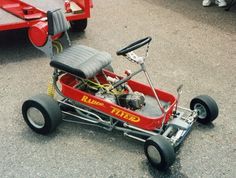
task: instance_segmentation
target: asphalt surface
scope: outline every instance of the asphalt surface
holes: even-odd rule
[[[119,132],[109,132],[97,128],[67,123],[62,123],[52,135],[42,136],[31,131],[25,123],[21,114],[21,106],[24,101],[31,96],[40,93],[45,93],[52,70],[49,66],[49,60],[39,51],[32,46],[26,36],[26,31],[0,32],[0,95],[1,99],[0,110],[0,177],[79,177],[83,178],[92,177],[106,178],[125,177],[193,177],[220,178],[224,177],[231,178],[236,177],[236,123],[235,119],[236,115],[236,72],[236,12],[234,7],[229,13],[213,5],[208,8],[202,8],[200,0],[109,0],[94,0],[94,7],[92,11],[92,15],[85,33],[70,33],[73,43],[82,44],[112,53],[113,59],[113,66],[118,74],[122,74],[125,69],[129,68],[134,70],[137,66],[120,57],[115,56],[116,49],[145,36],[151,36],[153,39],[150,47],[149,58],[145,61],[155,86],[173,93],[180,84],[184,84],[184,90],[179,103],[187,108],[192,98],[200,94],[206,94],[211,96],[217,101],[220,112],[218,118],[210,125],[205,126],[197,123],[188,137],[178,152],[176,161],[168,171],[164,172],[157,171],[148,163],[143,151],[143,144],[125,137]],[[137,80],[144,81],[144,76],[138,75]]]

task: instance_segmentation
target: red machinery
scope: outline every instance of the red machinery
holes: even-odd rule
[[[47,33],[48,29],[47,24],[47,16],[46,12],[53,7],[53,9],[57,8],[64,9],[67,20],[70,21],[71,26],[74,30],[78,31],[82,31],[86,28],[87,24],[87,20],[90,16],[90,9],[92,6],[92,0],[66,0],[62,4],[60,0],[45,0],[41,1],[25,0],[24,1],[20,0],[0,0],[0,31],[11,30],[15,29],[28,28],[28,34],[29,38],[33,45],[40,47],[46,43],[48,35]]]

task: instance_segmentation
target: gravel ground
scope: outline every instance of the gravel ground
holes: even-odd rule
[[[149,57],[146,62],[149,71],[154,81],[154,85],[173,93],[175,93],[178,85],[184,83],[184,90],[180,104],[187,107],[192,98],[200,94],[209,94],[217,101],[220,111],[218,118],[210,125],[204,126],[197,123],[194,128],[178,152],[176,161],[167,172],[160,172],[154,169],[147,161],[143,151],[143,144],[125,137],[119,132],[108,132],[97,128],[67,123],[62,123],[54,133],[47,136],[41,136],[31,131],[24,122],[21,113],[21,106],[24,101],[31,96],[40,93],[45,93],[52,71],[48,64],[49,60],[39,51],[33,47],[27,39],[25,30],[4,32],[0,32],[0,95],[1,99],[0,112],[1,117],[0,122],[0,171],[1,177],[90,177],[108,178],[123,177],[182,177],[231,178],[236,177],[236,131],[235,113],[236,103],[236,75],[235,71],[236,65],[236,12],[234,7],[229,13],[213,5],[208,8],[202,8],[200,0],[118,0],[94,0],[94,7],[92,11],[92,15],[85,33],[71,33],[70,35],[73,43],[82,44],[112,53],[113,61],[113,66],[118,74],[122,74],[127,67],[134,70],[136,66],[126,60],[115,55],[116,50],[128,43],[146,36],[152,36],[153,40],[150,47]],[[138,75],[137,80],[144,81],[144,76]]]

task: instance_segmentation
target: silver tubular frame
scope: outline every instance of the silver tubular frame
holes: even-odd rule
[[[141,68],[138,71],[134,72],[130,75],[114,84],[113,87],[114,88],[124,83],[137,74],[143,71],[151,88],[153,92],[158,105],[164,115],[162,122],[162,127],[153,131],[143,129],[136,127],[116,118],[112,117],[107,114],[100,111],[84,105],[78,102],[68,98],[64,96],[57,85],[58,77],[64,72],[61,72],[57,69],[54,70],[53,75],[53,84],[55,89],[58,94],[64,98],[63,100],[58,100],[59,105],[65,105],[75,110],[74,112],[66,111],[62,110],[63,115],[72,116],[72,119],[64,118],[63,121],[94,126],[110,131],[114,129],[123,132],[125,136],[135,139],[144,143],[148,137],[160,134],[170,141],[171,144],[175,147],[181,144],[191,130],[193,124],[196,120],[197,116],[197,111],[193,111],[189,109],[178,106],[176,111],[172,115],[168,123],[164,125],[166,117],[166,113],[168,109],[165,110],[162,106],[154,87],[147,71],[146,70],[144,63],[140,64]],[[107,117],[107,119],[102,118],[103,115]],[[122,125],[118,125],[118,123],[123,123]]]

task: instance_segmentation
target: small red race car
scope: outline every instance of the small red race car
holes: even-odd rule
[[[205,124],[212,122],[218,115],[218,107],[215,101],[210,97],[206,95],[200,95],[194,98],[190,103],[190,109],[181,107],[177,105],[182,91],[182,84],[177,89],[177,96],[154,87],[145,64],[148,54],[149,45],[152,39],[151,37],[147,37],[134,42],[118,51],[117,54],[123,56],[131,62],[136,63],[139,68],[134,72],[127,70],[125,72],[126,76],[120,76],[114,73],[111,63],[111,54],[81,45],[71,45],[67,32],[68,24],[63,14],[60,10],[48,12],[48,20],[49,36],[46,47],[41,48],[51,59],[50,64],[54,69],[52,77],[52,85],[49,85],[48,91],[48,95],[42,94],[34,96],[24,102],[22,108],[22,113],[25,121],[32,130],[40,134],[50,134],[63,120],[66,121],[96,126],[110,131],[114,129],[121,131],[124,135],[140,141],[144,142],[144,150],[147,158],[153,166],[160,170],[164,170],[170,167],[174,163],[175,157],[175,150],[183,141],[191,129],[195,121]],[[132,80],[133,76],[143,72],[147,79],[148,85]],[[138,56],[134,51],[146,45],[145,56]],[[53,42],[53,36],[63,32],[63,36]],[[61,48],[53,49],[53,43],[61,44]],[[54,90],[59,94],[59,99],[55,99],[54,94]]]

